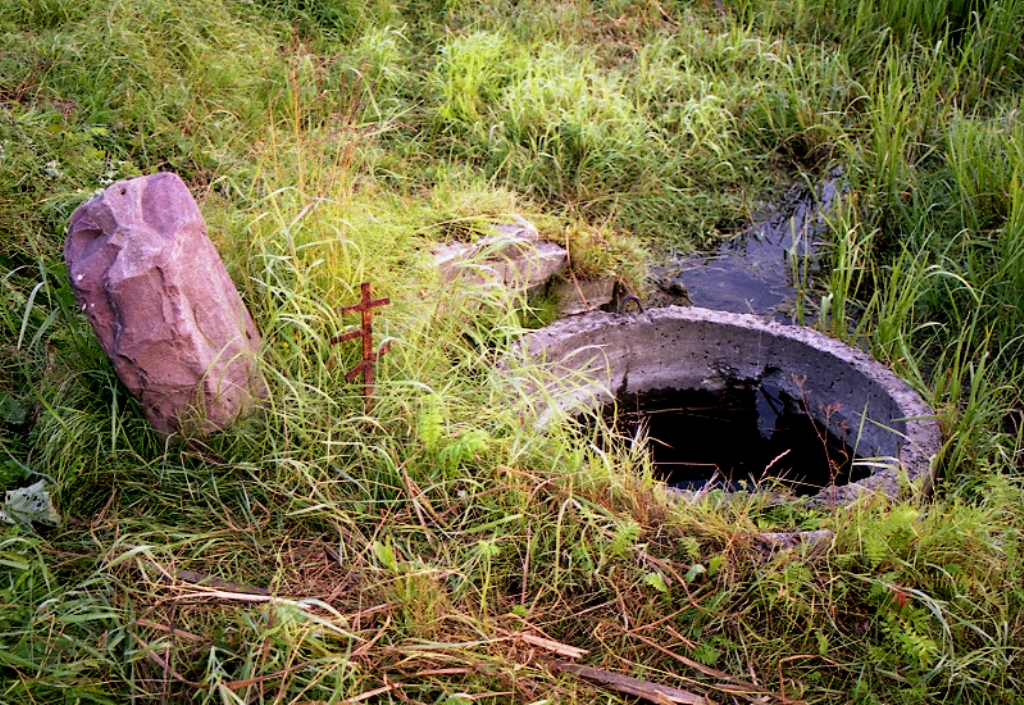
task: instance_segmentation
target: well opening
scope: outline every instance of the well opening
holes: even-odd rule
[[[701,390],[668,390],[620,399],[602,412],[607,423],[621,442],[634,443],[642,439],[657,477],[674,489],[688,491],[717,488],[735,491],[762,486],[782,486],[799,496],[815,495],[830,486],[841,486],[868,478],[871,469],[863,462],[856,462],[857,447],[853,429],[831,427],[816,420],[801,401],[770,385],[743,385],[716,392]]]
[[[669,307],[638,314],[595,314],[562,320],[525,338],[521,348],[547,370],[549,383],[535,393],[541,405],[558,406],[574,415],[585,409],[615,409],[617,428],[622,435],[632,435],[638,425],[645,425],[656,469],[668,484],[691,490],[716,474],[728,488],[742,481],[778,478],[796,493],[830,501],[848,501],[867,491],[894,497],[909,482],[929,493],[941,438],[934,412],[905,381],[862,352],[809,329],[782,325],[753,316],[696,308]],[[541,419],[553,419],[550,407]]]

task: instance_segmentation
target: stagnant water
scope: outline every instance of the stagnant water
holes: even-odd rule
[[[774,480],[783,483],[799,495],[816,494],[825,486],[860,480],[868,475],[867,471],[853,464],[854,456],[845,439],[836,438],[806,412],[801,402],[767,386],[752,386],[734,389],[718,394],[698,390],[664,393],[654,396],[619,400],[615,428],[619,435],[633,440],[645,434],[656,472],[668,485],[681,489],[697,490],[708,484],[733,489]]]
[[[798,183],[777,201],[770,210],[756,217],[752,225],[740,235],[723,242],[715,251],[673,256],[653,269],[661,292],[651,297],[653,306],[686,302],[701,307],[738,313],[751,313],[769,316],[782,323],[793,323],[795,303],[801,288],[812,287],[817,270],[817,251],[819,242],[828,230],[827,220],[845,189],[842,169],[836,168],[814,189]]]

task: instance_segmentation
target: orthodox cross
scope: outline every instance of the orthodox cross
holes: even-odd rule
[[[377,352],[373,352],[372,335],[372,317],[374,308],[390,304],[390,297],[372,299],[371,284],[365,281],[361,285],[361,302],[341,309],[341,314],[361,312],[361,328],[332,337],[329,341],[332,345],[361,337],[363,350],[362,361],[350,370],[346,375],[346,381],[352,382],[361,372],[363,377],[366,410],[368,414],[373,409],[374,373],[374,363],[390,349],[390,342],[383,344]]]

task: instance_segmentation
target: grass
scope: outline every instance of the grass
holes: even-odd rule
[[[581,647],[589,665],[734,702],[737,679],[774,702],[1017,703],[1024,688],[1022,559],[1024,180],[1024,5],[1019,2],[664,2],[617,0],[519,4],[421,0],[391,3],[214,0],[205,4],[13,0],[0,13],[0,491],[48,478],[66,522],[55,529],[9,526],[0,536],[0,702],[340,703],[345,702],[618,702],[626,699],[552,667],[553,655],[522,639],[524,633]],[[752,212],[795,178],[815,179],[837,165],[849,178],[848,195],[834,218],[821,282],[801,304],[828,334],[862,345],[909,380],[938,409],[946,438],[936,496],[830,512],[717,495],[685,507],[664,500],[641,448],[606,443],[565,423],[538,434],[529,400],[510,397],[494,365],[523,330],[522,302],[494,296],[481,308],[437,284],[427,253],[437,240],[475,236],[490,219],[522,212],[551,240],[568,244],[580,279],[611,273],[639,291],[651,253],[703,247],[736,233]],[[199,201],[214,240],[264,336],[261,371],[271,391],[267,411],[209,439],[168,446],[148,427],[73,304],[60,253],[72,209],[117,179],[159,170],[179,172]],[[356,299],[361,280],[392,300],[376,327],[393,345],[379,366],[377,409],[370,416],[342,373],[356,362],[355,348],[327,343],[351,321],[337,310]],[[827,547],[766,555],[756,534],[794,527],[833,531]]]

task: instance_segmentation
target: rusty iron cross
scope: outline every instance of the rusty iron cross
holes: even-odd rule
[[[390,304],[390,297],[373,299],[370,282],[362,282],[360,303],[341,308],[341,314],[361,312],[361,328],[332,337],[329,341],[332,345],[362,337],[363,359],[346,374],[346,381],[352,382],[361,372],[363,377],[366,411],[370,412],[373,407],[374,375],[374,363],[390,349],[390,342],[383,344],[377,352],[373,352],[372,335],[372,317],[374,308]]]

